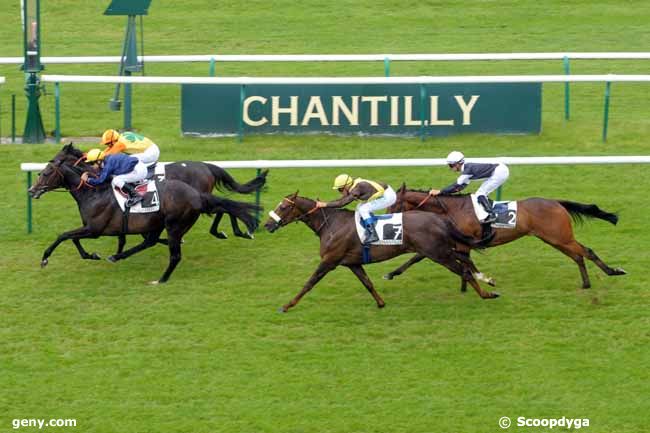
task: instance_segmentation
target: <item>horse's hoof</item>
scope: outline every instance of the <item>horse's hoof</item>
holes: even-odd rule
[[[377,304],[377,306],[380,310],[381,309],[385,307],[385,303],[380,303],[382,304]]]
[[[228,239],[228,237],[226,233],[222,231],[217,233],[214,236],[219,239]]]
[[[487,281],[486,282],[489,286],[496,287],[496,283],[494,279],[492,278],[491,278]]]
[[[157,280],[153,280],[155,281],[151,281],[147,284],[152,285],[158,285],[160,282]]]
[[[46,267],[49,262],[48,259],[43,259],[40,264],[41,268],[42,268]]]
[[[387,274],[383,276],[383,279],[386,280],[391,280],[395,277],[391,274]]]
[[[285,313],[287,312],[284,307],[280,307],[279,309],[278,307],[278,312],[281,313]]]
[[[107,261],[112,262],[110,263],[114,263],[118,261],[118,258],[114,255],[110,255],[112,256],[107,257]]]
[[[494,299],[498,298],[500,297],[500,293],[496,292],[492,292],[491,295],[492,295],[491,298]]]
[[[622,268],[615,268],[614,271],[613,276],[621,275],[625,275],[628,273]]]
[[[88,258],[88,259],[93,260],[99,260],[102,258],[96,253],[92,253]]]
[[[242,236],[247,239],[253,240],[254,239],[254,235],[249,232],[246,233]]]

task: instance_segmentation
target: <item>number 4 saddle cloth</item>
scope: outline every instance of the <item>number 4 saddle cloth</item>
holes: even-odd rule
[[[143,197],[143,200],[130,208],[130,213],[147,213],[158,212],[160,208],[160,200],[157,185],[157,181],[154,179],[148,179],[134,184],[136,192]],[[125,212],[125,204],[129,197],[118,188],[113,188],[114,196],[122,211]]]
[[[493,203],[493,210],[498,218],[490,225],[494,228],[515,228],[517,219],[517,201],[497,201]],[[476,194],[471,194],[471,198],[476,216],[479,221],[483,221],[488,215],[482,205],[478,203]]]

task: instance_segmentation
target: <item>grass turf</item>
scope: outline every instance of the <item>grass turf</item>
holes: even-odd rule
[[[617,228],[598,220],[576,228],[576,237],[611,265],[624,267],[630,275],[610,279],[588,263],[593,289],[579,290],[579,270],[568,258],[537,240],[527,238],[474,257],[480,269],[497,278],[501,299],[482,302],[474,293],[458,294],[458,279],[437,265],[422,263],[392,282],[380,277],[403,262],[401,258],[366,268],[388,307],[379,311],[353,274],[343,269],[331,273],[286,316],[276,309],[293,297],[318,264],[318,241],[305,226],[293,225],[273,234],[258,232],[254,241],[235,239],[220,242],[207,235],[210,220],[203,217],[186,237],[183,260],[166,286],[145,285],[160,276],[168,260],[162,245],[117,264],[81,261],[71,243],[61,244],[45,269],[37,268],[42,252],[57,234],[79,225],[77,209],[69,195],[49,193],[34,203],[34,234],[25,235],[25,175],[17,169],[20,162],[49,160],[60,145],[0,146],[0,186],[1,190],[0,325],[0,431],[9,430],[13,418],[77,418],[79,432],[495,432],[500,416],[591,418],[590,432],[648,431],[649,292],[645,276],[649,241],[645,213],[647,183],[644,166],[512,167],[503,198],[554,197],[592,203],[621,214]],[[645,25],[650,14],[644,2],[486,2],[450,3],[338,2],[325,7],[321,2],[225,4],[192,0],[174,6],[154,3],[145,21],[146,49],[150,54],[591,51],[644,51],[650,41]],[[456,147],[473,156],[646,154],[648,86],[637,84],[614,84],[608,143],[601,142],[603,84],[572,84],[572,121],[563,121],[563,85],[544,85],[543,130],[540,136],[459,136],[436,139],[277,136],[195,140],[179,138],[179,92],[177,87],[154,86],[135,89],[134,125],[160,143],[164,160],[408,157],[440,157]],[[100,16],[105,5],[43,2],[44,55],[116,55],[123,36],[122,19]],[[121,125],[121,113],[107,112],[111,86],[64,85],[62,89],[63,133],[72,136],[97,135],[106,127]],[[392,69],[395,75],[431,74],[562,73],[560,62],[397,63]],[[262,200],[267,210],[296,189],[308,197],[334,198],[329,186],[337,170],[272,170]],[[381,64],[217,65],[218,73],[229,75],[381,75]],[[444,186],[454,178],[445,168],[351,170],[352,174],[420,187]],[[0,8],[2,55],[21,55],[18,3]],[[573,62],[572,73],[644,73],[647,62]],[[0,88],[2,134],[8,135],[8,94],[22,92],[22,76],[14,67],[0,66],[9,83]],[[207,65],[147,65],[148,74],[207,75]],[[115,66],[47,66],[47,73],[115,73]],[[84,241],[88,249],[106,256],[115,249],[115,238]],[[47,130],[53,129],[53,97],[41,101]],[[237,180],[249,180],[255,170],[231,170]]]

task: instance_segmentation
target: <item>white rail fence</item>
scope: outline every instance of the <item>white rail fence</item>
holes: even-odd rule
[[[446,166],[446,160],[439,158],[429,159],[344,159],[322,160],[260,160],[238,161],[204,161],[225,168],[252,168],[257,169],[259,173],[262,169],[299,168],[347,168],[362,167],[366,168],[373,167],[423,167]],[[590,164],[650,164],[650,156],[584,156],[564,157],[515,157],[473,158],[467,160],[470,162],[491,163],[502,162],[508,165],[567,165]],[[20,168],[27,176],[27,190],[32,186],[32,172],[42,171],[46,167],[47,163],[21,163]],[[32,197],[27,193],[27,213],[26,217],[28,234],[32,232]],[[497,192],[497,199],[501,194],[501,187]],[[256,200],[259,206],[260,198],[258,193]],[[159,162],[159,164],[169,164],[169,162]]]

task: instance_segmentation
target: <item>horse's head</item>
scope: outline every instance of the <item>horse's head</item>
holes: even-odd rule
[[[74,166],[83,158],[83,152],[75,148],[71,143],[64,146],[46,166],[44,170],[40,172],[36,182],[28,191],[32,198],[37,199],[46,192],[59,188],[68,186],[66,179],[66,173],[72,167],[74,171],[80,175],[84,168]],[[85,168],[89,167],[83,163]]]
[[[271,233],[275,231],[279,228],[292,222],[300,220],[300,218],[308,214],[309,208],[315,208],[314,202],[308,199],[298,196],[298,190],[296,192],[285,197],[281,201],[274,210],[269,212],[269,218],[264,226]]]
[[[387,208],[387,213],[395,213],[402,212],[406,211],[405,205],[408,205],[404,201],[405,195],[407,190],[405,182],[403,182],[400,188],[396,192],[396,201],[391,206]]]

